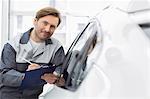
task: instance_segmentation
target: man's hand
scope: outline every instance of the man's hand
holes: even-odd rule
[[[40,68],[40,65],[32,63],[33,64],[29,65],[26,71],[34,70]]]
[[[65,84],[65,80],[62,76],[60,79],[56,81],[56,86],[64,86]]]
[[[41,75],[41,79],[45,80],[47,83],[52,84],[55,82],[56,82],[57,78],[57,76],[54,76],[56,75],[49,73],[44,74],[42,77]]]
[[[65,81],[63,77],[61,77],[58,81],[58,76],[55,75],[50,73],[48,73],[44,74],[42,77],[41,75],[41,79],[45,80],[47,83],[52,84],[56,84],[56,86],[64,86],[65,85]]]

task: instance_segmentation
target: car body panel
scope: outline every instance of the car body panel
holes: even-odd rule
[[[133,13],[130,13],[124,10],[117,9],[119,7],[110,6],[102,11],[102,12],[90,21],[95,22],[97,33],[98,31],[97,38],[97,42],[93,50],[88,56],[86,66],[86,72],[85,70],[86,75],[84,79],[77,89],[73,91],[66,89],[60,88],[54,85],[53,89],[45,94],[42,99],[46,99],[81,99],[85,98],[86,99],[148,99],[150,96],[149,94],[150,90],[150,72],[149,74],[150,68],[150,61],[149,63],[150,57],[150,39],[145,33],[139,25],[143,22],[144,24],[146,19],[142,21],[138,21],[137,17],[133,17]],[[146,9],[146,11],[143,10],[141,14],[145,13],[146,15],[150,10]],[[141,15],[137,12],[139,16]]]

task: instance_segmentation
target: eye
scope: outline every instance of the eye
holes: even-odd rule
[[[44,26],[47,26],[49,23],[46,21],[44,21],[42,22]]]
[[[56,27],[53,25],[50,26],[51,29],[55,29]]]

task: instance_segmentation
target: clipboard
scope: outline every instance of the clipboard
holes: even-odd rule
[[[46,73],[53,73],[53,72],[57,66],[42,66],[38,69],[27,71],[25,72],[25,76],[21,84],[20,88],[23,89],[31,88],[39,86],[46,84],[46,82],[45,81],[41,79],[41,76],[45,74]]]

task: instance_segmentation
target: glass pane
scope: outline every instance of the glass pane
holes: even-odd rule
[[[150,40],[150,23],[144,23],[146,24],[141,24],[139,25],[146,35],[146,37],[147,35]]]
[[[64,64],[63,64],[65,72],[69,73],[68,74],[66,82],[65,87],[66,88],[70,90],[75,91],[80,85],[84,79],[86,75],[85,75],[84,71],[85,72],[87,64],[86,65],[87,61],[88,55],[91,53],[96,43],[97,39],[97,34],[98,32],[97,27],[95,23],[96,22],[91,22],[90,24],[86,26],[85,31],[78,36],[78,38],[80,39],[76,40],[76,44],[74,46],[70,51],[68,51]]]
[[[10,10],[15,11],[19,11],[23,12],[30,11],[35,11],[40,8],[44,6],[47,6],[51,4],[49,4],[50,2],[49,1],[51,0],[11,0],[11,7],[12,9]]]

